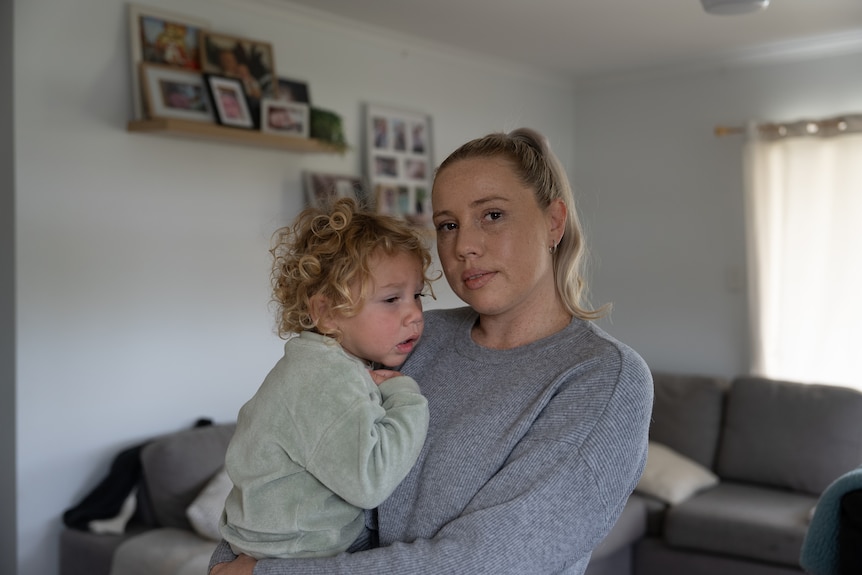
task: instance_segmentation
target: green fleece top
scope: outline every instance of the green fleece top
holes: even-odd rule
[[[265,379],[258,391],[239,411],[236,430],[226,453],[226,469],[234,485],[226,500],[220,528],[222,534],[235,550],[257,557],[309,557],[333,555],[345,550],[364,531],[364,508],[374,508],[387,498],[409,471],[422,449],[428,423],[427,403],[413,378],[398,375],[376,386],[362,361],[348,354],[334,339],[311,332],[304,332],[285,343],[284,354]]]

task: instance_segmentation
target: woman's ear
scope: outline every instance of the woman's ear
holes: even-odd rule
[[[556,246],[560,242],[565,231],[567,215],[567,207],[562,199],[556,199],[551,201],[547,209],[548,222],[549,222],[550,245]]]

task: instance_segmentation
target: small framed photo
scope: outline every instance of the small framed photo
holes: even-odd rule
[[[209,27],[208,21],[202,19],[131,3],[128,7],[133,103],[135,118],[142,119],[145,112],[141,82],[140,63],[160,64],[190,71],[201,71],[200,49],[202,32]]]
[[[271,43],[217,33],[210,31],[204,31],[202,38],[201,60],[203,72],[239,79],[243,88],[255,125],[259,122],[261,99],[266,98],[276,98],[277,92],[273,50]]]
[[[362,204],[367,201],[361,176],[313,172],[306,171],[303,175],[307,203],[314,207],[324,207],[330,205],[339,198],[352,197]]]
[[[282,77],[279,77],[277,81],[278,95],[278,99],[293,102],[311,104],[309,89],[307,83]]]
[[[430,193],[433,167],[431,133],[431,120],[429,115],[379,105],[367,104],[365,108],[365,171],[371,187],[376,208],[379,212],[400,216],[418,227],[431,227]]]
[[[309,108],[308,104],[266,98],[262,100],[261,117],[261,128],[263,132],[295,137],[305,138],[309,137]]]
[[[206,74],[205,78],[208,91],[216,113],[216,118],[221,125],[249,129],[254,128],[254,122],[246,98],[241,81],[236,78]]]
[[[148,116],[152,118],[173,118],[211,123],[215,121],[203,75],[199,72],[155,64],[140,63],[141,83],[143,87]]]

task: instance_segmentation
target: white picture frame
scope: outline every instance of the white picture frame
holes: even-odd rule
[[[153,64],[141,63],[140,67],[142,84],[147,114],[152,118],[172,118],[210,123],[214,123],[215,119],[207,88],[201,73],[183,69]]]
[[[432,226],[431,217],[430,194],[434,168],[431,126],[431,117],[426,114],[383,105],[365,104],[365,174],[370,186],[370,194],[377,211],[400,217],[419,227],[428,228]]]
[[[308,104],[278,99],[263,98],[261,112],[261,132],[285,136],[303,138],[308,138],[310,129],[310,109]]]

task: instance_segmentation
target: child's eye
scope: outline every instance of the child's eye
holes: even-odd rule
[[[420,292],[418,292],[414,294],[414,299],[420,299],[426,296],[427,294]]]
[[[394,296],[389,298],[384,299],[384,302],[387,303],[396,303],[399,299],[399,297],[398,296]]]
[[[492,220],[496,220],[500,219],[503,215],[504,214],[500,211],[490,211],[485,214],[485,218]]]

